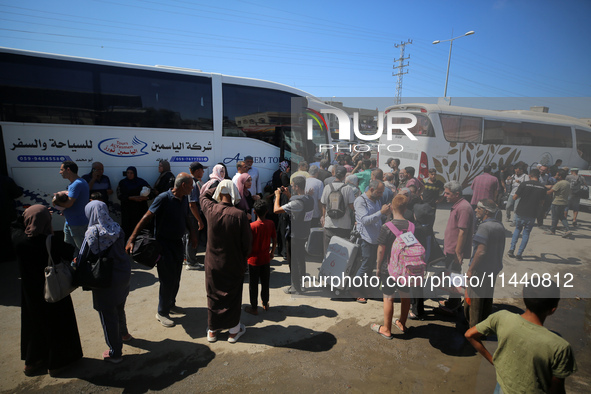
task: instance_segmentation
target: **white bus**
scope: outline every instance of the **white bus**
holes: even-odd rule
[[[253,156],[263,184],[269,181],[283,159],[309,159],[314,156],[316,144],[329,142],[330,134],[315,127],[313,141],[306,139],[304,126],[292,125],[292,98],[302,97],[306,107],[319,109],[328,106],[309,97],[309,93],[284,85],[266,81],[163,66],[145,66],[79,58],[4,48],[0,49],[0,171],[9,175],[25,192],[20,204],[50,204],[53,193],[67,188],[67,181],[60,178],[59,169],[62,160],[72,160],[79,165],[79,175],[89,173],[93,162],[102,162],[114,190],[128,166],[135,166],[140,177],[153,184],[158,175],[158,160],[165,159],[170,162],[173,173],[187,172],[190,162],[198,161],[211,168],[220,161],[226,165],[230,176],[236,172],[236,163],[247,155]]]
[[[469,188],[474,178],[482,172],[485,165],[490,164],[495,172],[502,164],[513,164],[521,160],[530,166],[539,163],[553,165],[557,159],[562,159],[564,166],[587,169],[591,161],[591,128],[581,120],[567,116],[523,110],[498,111],[431,104],[404,104],[387,107],[386,113],[392,112],[409,113],[416,116],[417,124],[410,130],[418,140],[412,141],[398,130],[398,134],[394,134],[393,141],[387,141],[385,134],[381,139],[381,143],[388,144],[395,142],[403,146],[403,150],[392,154],[386,150],[380,151],[379,164],[382,169],[389,171],[386,162],[389,157],[399,158],[401,162],[400,167],[413,166],[417,172],[417,176],[422,179],[428,177],[428,168],[436,168],[439,179],[445,182],[453,180],[459,181],[465,188]],[[394,119],[400,123],[409,123],[407,118]]]

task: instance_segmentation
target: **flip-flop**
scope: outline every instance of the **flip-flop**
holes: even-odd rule
[[[399,323],[399,319],[395,319],[393,326],[397,329],[403,334],[407,334],[406,333],[408,329],[408,328],[405,330],[401,329],[397,324],[398,321]]]
[[[388,340],[392,340],[393,339],[393,335],[388,336],[380,332],[379,330],[381,327],[381,325],[374,323],[370,325],[370,327],[372,331],[373,331],[379,334],[384,338]]]
[[[356,300],[358,303],[365,304],[367,303],[367,299],[362,297],[358,297]]]

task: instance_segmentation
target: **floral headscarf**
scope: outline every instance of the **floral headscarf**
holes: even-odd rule
[[[88,228],[85,234],[85,240],[93,254],[97,254],[111,246],[119,237],[122,230],[119,224],[113,221],[109,214],[107,206],[103,201],[95,200],[88,203],[85,208],[85,213],[89,221]]]
[[[283,161],[279,163],[279,168],[281,172],[285,172],[290,165],[288,161]]]

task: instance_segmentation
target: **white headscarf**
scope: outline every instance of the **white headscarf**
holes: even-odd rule
[[[89,221],[88,228],[85,234],[85,240],[93,254],[97,254],[111,246],[119,237],[122,230],[119,224],[113,221],[109,215],[107,205],[101,201],[95,200],[88,203],[85,207],[85,213]]]
[[[238,189],[234,183],[230,180],[222,180],[218,185],[212,198],[219,202],[221,201],[221,194],[230,194],[232,201],[232,205],[236,206],[240,202],[241,198]]]

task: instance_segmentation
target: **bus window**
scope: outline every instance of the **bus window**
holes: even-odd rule
[[[577,151],[580,157],[584,160],[589,164],[591,164],[591,132],[587,130],[576,129],[576,135]]]
[[[413,127],[408,130],[415,136],[426,136],[431,137],[435,136],[434,129],[432,124],[430,120],[427,116],[413,112],[413,114],[417,119],[417,124]],[[400,118],[392,117],[392,124],[399,124],[410,123],[410,118]],[[393,130],[393,134],[402,134],[403,132],[398,128]]]
[[[188,76],[177,74],[128,69],[117,69],[109,67],[101,68],[100,77],[100,111],[101,119],[100,124],[114,126],[206,130],[213,130],[213,118],[211,84],[211,78]]]
[[[223,136],[235,136],[238,129],[241,135],[260,140],[278,146],[280,137],[278,130],[291,124],[291,99],[296,96],[290,93],[271,89],[229,84],[223,84],[222,92],[223,96]]]
[[[524,122],[522,124],[522,132],[526,133],[532,136],[532,145],[536,146],[559,147],[573,147],[571,127],[547,124]]]
[[[491,120],[485,120],[484,125],[484,138],[483,143],[488,144],[513,145],[534,146],[561,147],[572,147],[572,142],[571,131],[569,127],[527,122],[514,122]]]
[[[482,135],[482,118],[478,117],[472,117],[460,115],[440,114],[440,118],[445,138],[448,142],[465,142],[480,143]]]
[[[31,123],[76,124],[95,124],[95,97],[93,89],[93,75],[88,66],[83,64],[72,62],[65,62],[52,59],[35,58],[4,53],[0,57],[0,106],[0,119],[7,121]]]

